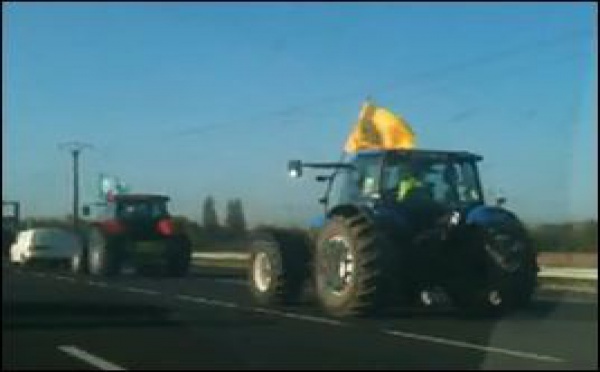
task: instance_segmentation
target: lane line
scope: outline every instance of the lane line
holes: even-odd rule
[[[308,321],[327,324],[332,325],[340,326],[344,326],[346,324],[342,322],[341,321],[327,318],[300,314],[290,313],[281,313],[281,315],[286,317],[289,318]]]
[[[182,300],[205,304],[231,308],[235,308],[247,311],[258,313],[281,316],[281,317],[326,324],[340,326],[346,325],[343,322],[336,320],[323,317],[319,317],[308,315],[279,311],[271,309],[251,307],[245,307],[238,304],[192,296],[182,295],[176,295],[177,298]]]
[[[529,352],[501,348],[490,346],[475,344],[467,342],[426,335],[412,333],[395,330],[377,330],[380,332],[389,335],[457,347],[502,354],[514,357],[537,360],[546,362],[563,363],[566,361],[557,357]],[[348,324],[338,320],[321,317],[278,311],[279,310],[255,307],[246,307],[236,303],[223,301],[201,297],[186,295],[175,295],[176,299],[207,305],[238,309],[252,312],[278,316],[293,319],[337,326],[345,326]],[[165,294],[160,292],[133,287],[116,288],[131,292],[156,295]],[[104,287],[108,287],[107,283],[89,281],[89,285],[95,285]]]
[[[61,280],[65,281],[74,282],[76,281],[75,278],[66,276],[58,275],[57,275],[53,277],[57,280]]]
[[[58,347],[58,349],[68,354],[86,362],[102,370],[127,370],[120,366],[110,362],[97,356],[93,355],[86,351],[71,345],[63,345]]]
[[[386,334],[399,337],[412,339],[456,347],[471,349],[492,353],[502,354],[525,359],[530,359],[547,362],[562,363],[566,362],[565,360],[560,358],[528,352],[507,349],[470,343],[468,342],[460,341],[438,337],[417,334],[394,330],[381,330]]]
[[[140,288],[132,287],[118,287],[116,288],[121,289],[128,292],[144,294],[151,295],[157,295],[161,294],[161,293],[157,291]]]
[[[216,300],[213,300],[205,298],[185,295],[177,295],[176,297],[181,300],[188,301],[210,305],[225,307],[230,308],[242,308],[237,304],[235,303]]]
[[[88,279],[87,284],[88,284],[92,286],[100,287],[104,288],[108,288],[109,286],[106,282],[102,282],[89,280]]]
[[[504,354],[509,356],[546,362],[560,363],[564,363],[565,360],[557,357],[533,353],[477,344],[427,335],[417,334],[394,330],[380,330],[378,331],[389,335],[451,346],[470,349],[492,353]],[[270,309],[251,307],[245,307],[235,304],[198,297],[183,295],[177,295],[177,299],[210,305],[239,308],[243,310],[272,315],[293,319],[312,322],[337,326],[346,326],[346,323],[333,319],[279,311]]]

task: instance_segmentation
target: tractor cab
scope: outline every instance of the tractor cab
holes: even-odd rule
[[[443,216],[449,216],[456,212],[459,216],[476,207],[484,204],[484,200],[476,162],[483,160],[481,156],[466,152],[451,151],[417,150],[376,150],[360,151],[354,154],[345,163],[302,163],[297,161],[290,162],[289,169],[291,175],[296,177],[302,174],[301,167],[333,168],[333,172],[327,176],[321,176],[316,179],[329,181],[324,196],[321,200],[325,208],[325,215],[341,207],[350,205],[366,207],[370,210],[377,210],[410,215],[410,219],[421,226],[431,226],[435,221]]]

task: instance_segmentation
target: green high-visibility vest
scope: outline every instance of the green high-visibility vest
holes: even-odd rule
[[[412,190],[416,188],[421,187],[424,185],[421,181],[414,177],[410,177],[400,181],[398,192],[398,200],[403,200],[407,193]]]

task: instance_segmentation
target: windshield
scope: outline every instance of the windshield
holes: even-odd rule
[[[167,216],[166,206],[164,202],[156,201],[131,201],[127,202],[121,202],[117,207],[117,217],[123,219],[155,219]]]
[[[396,194],[399,200],[404,196],[400,195],[402,182],[407,182],[411,177],[416,180],[421,189],[425,190],[428,196],[437,202],[449,205],[475,203],[483,202],[483,198],[479,188],[475,163],[468,161],[457,161],[421,160],[410,162],[405,157],[394,156],[384,165],[382,186],[384,193]]]

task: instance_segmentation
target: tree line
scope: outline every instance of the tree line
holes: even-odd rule
[[[598,225],[596,220],[589,220],[580,222],[570,222],[550,224],[542,224],[529,227],[528,231],[538,251],[553,252],[597,252]]]

